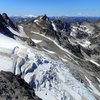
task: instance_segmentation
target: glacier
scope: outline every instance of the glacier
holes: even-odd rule
[[[44,100],[83,100],[96,100],[91,91],[86,87],[84,83],[82,83],[74,78],[74,77],[71,73],[68,66],[70,65],[64,63],[63,60],[60,59],[56,57],[52,57],[54,56],[48,52],[40,51],[35,48],[32,48],[26,44],[12,39],[0,34],[0,70],[9,71],[21,76],[35,91],[35,92],[38,96]],[[89,83],[91,82],[88,79]]]

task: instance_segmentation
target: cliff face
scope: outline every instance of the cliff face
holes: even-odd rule
[[[0,73],[0,100],[42,100],[40,99],[36,96],[34,92],[26,82],[18,76],[16,76],[10,72],[6,72],[2,71]]]

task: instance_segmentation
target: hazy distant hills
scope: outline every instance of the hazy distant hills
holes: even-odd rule
[[[78,17],[74,16],[76,17],[61,16],[54,16],[52,17],[48,17],[52,20],[59,19],[64,21],[65,22],[69,23],[82,22],[93,22],[100,21],[100,17],[80,17],[76,16]],[[15,21],[16,21],[20,20],[18,21],[22,20],[24,21],[25,20],[31,20],[36,18],[34,17],[29,17],[25,16],[27,17],[23,16],[25,17],[21,16],[11,16],[10,18]]]

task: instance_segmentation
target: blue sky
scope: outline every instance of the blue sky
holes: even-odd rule
[[[0,11],[1,13],[4,12],[8,13],[10,16],[15,15],[21,16],[33,14],[32,15],[38,16],[36,15],[47,14],[49,16],[100,16],[100,0],[0,0]]]

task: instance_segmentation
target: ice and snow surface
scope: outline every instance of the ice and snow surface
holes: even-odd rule
[[[10,27],[7,28],[13,33],[18,36],[21,36],[19,33],[12,28]]]
[[[6,71],[11,71],[12,73],[12,59],[6,56],[0,55],[0,72],[1,70]]]
[[[39,24],[39,20],[36,19],[36,20],[33,21],[38,25]]]
[[[100,64],[99,64],[93,60],[89,60],[89,61],[98,66],[100,66]]]
[[[77,41],[77,43],[84,47],[89,47],[91,43],[89,42],[91,41],[86,40],[84,41]]]
[[[15,31],[13,28],[9,27],[8,28],[12,33],[18,36],[23,37],[27,37],[27,36],[24,31],[22,26],[18,26],[19,30],[20,31]]]
[[[41,40],[32,39],[33,42],[37,43],[41,43],[43,41]]]
[[[24,18],[30,17],[29,18],[35,17],[35,15],[29,14],[30,15],[25,15]]]
[[[44,48],[42,49],[49,53],[54,54],[55,54],[55,52],[48,50]]]
[[[0,35],[0,47],[5,48],[6,48],[10,49],[8,48],[12,49],[17,46],[22,47],[24,47],[18,42],[17,42],[14,40],[5,36],[1,34]]]
[[[59,58],[64,62],[69,62],[67,60],[61,57]]]
[[[100,66],[99,62],[98,64],[94,59],[87,59],[85,60],[89,61],[97,66]]]
[[[19,25],[18,28],[19,26],[19,35],[20,33],[23,37],[27,37],[26,33],[24,31],[23,27]]]
[[[13,50],[17,45],[20,48],[14,56],[16,56],[21,57],[18,55],[21,51],[22,52],[28,55],[28,58],[25,63],[20,66],[21,69],[22,76],[25,80],[28,83],[34,88],[37,95],[44,100],[80,100],[96,100],[95,98],[85,86],[73,77],[73,76],[70,72],[67,66],[61,60],[57,61],[50,58],[47,54],[47,53],[40,51],[38,51],[35,49],[28,48],[28,49],[25,48],[25,44],[24,46],[18,42],[14,40],[9,38],[2,35],[0,35],[0,47],[6,47],[4,48]],[[1,70],[5,70],[6,67],[6,71],[11,71],[12,73],[12,64],[13,62],[9,57],[0,55],[0,68]],[[15,66],[18,68],[19,66]],[[21,50],[24,49],[26,50]],[[13,55],[12,56],[13,58]],[[8,65],[10,66],[7,66]]]

